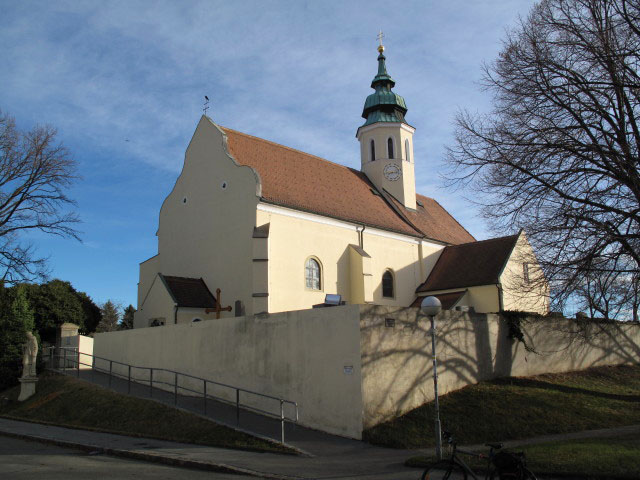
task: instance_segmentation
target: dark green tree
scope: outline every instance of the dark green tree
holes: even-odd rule
[[[84,317],[83,320],[83,327],[80,332],[81,334],[86,335],[95,331],[102,317],[101,310],[93,301],[91,297],[84,292],[76,292],[77,295],[81,302]]]
[[[85,331],[83,304],[78,294],[69,282],[55,279],[47,283],[40,285],[29,285],[28,290],[29,300],[34,311],[36,328],[44,341],[55,342],[56,328],[66,322],[79,325],[80,329]]]
[[[125,308],[121,321],[119,325],[120,329],[133,329],[134,315],[136,310],[131,304]]]
[[[7,289],[2,286],[0,293],[0,391],[15,384],[21,373],[22,363],[22,350],[26,340],[26,331],[33,331],[35,324],[33,314],[27,298],[25,286],[21,285],[11,289]]]
[[[107,300],[103,305],[101,309],[102,318],[96,329],[96,333],[109,332],[114,331],[118,329],[118,323],[120,319],[120,307],[111,300]]]

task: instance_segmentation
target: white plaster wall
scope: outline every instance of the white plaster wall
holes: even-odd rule
[[[525,320],[522,325],[526,341],[537,353],[528,352],[522,344],[509,339],[507,324],[496,314],[470,314],[445,310],[437,319],[438,393],[443,394],[483,380],[507,376],[526,376],[552,372],[561,372],[585,369],[593,366],[640,362],[640,325],[620,323],[608,325],[591,323],[583,331],[573,320],[546,318]],[[365,429],[412,410],[427,401],[433,400],[433,389],[430,326],[428,319],[418,313],[418,308],[401,309],[381,306],[363,306],[361,321],[362,389]],[[395,327],[386,327],[385,318],[395,319]]]
[[[503,289],[503,302],[505,310],[515,310],[533,312],[545,315],[549,310],[549,289],[548,284],[538,263],[535,254],[524,233],[521,234],[500,278],[500,282]],[[529,282],[526,282],[524,276],[523,263],[527,263],[529,267]]]
[[[290,211],[292,215],[287,215],[287,209],[271,207],[267,210],[258,209],[257,224],[270,223],[268,268],[269,290],[269,311],[274,312],[304,309],[323,302],[326,293],[338,293],[349,303],[362,299],[362,293],[351,292],[351,279],[350,244],[358,245],[359,241],[356,226],[343,222],[327,222],[322,217]],[[415,290],[425,279],[425,268],[432,268],[443,246],[418,240],[407,236],[393,234],[366,227],[363,234],[363,249],[370,255],[371,279],[372,292],[364,298],[372,298],[374,304],[409,306],[415,298]],[[305,261],[312,256],[321,261],[323,284],[321,291],[308,290],[305,284]],[[382,275],[388,269],[392,270],[395,281],[395,298],[382,298]]]
[[[137,300],[138,310],[142,307],[144,300],[148,293],[155,278],[160,271],[159,259],[158,255],[156,255],[140,263],[139,268],[139,272],[138,293]]]
[[[227,152],[225,136],[208,118],[203,116],[186,151],[183,169],[172,191],[164,201],[160,213],[158,234],[158,255],[141,266],[139,297],[147,296],[154,273],[160,272],[166,275],[198,278],[202,277],[211,291],[221,288],[223,301],[232,306],[236,299],[243,301],[249,314],[252,308],[252,232],[255,225],[255,211],[260,192],[259,178],[254,170],[249,167],[238,165]],[[141,313],[135,327],[146,326],[143,321],[151,316]],[[171,317],[174,312],[167,310],[162,316]],[[233,312],[223,312],[223,316],[231,316]]]
[[[93,351],[94,339],[86,336],[78,335],[78,343],[79,361],[82,369],[91,368],[93,357],[92,359]]]
[[[94,339],[93,338],[81,335],[75,335],[71,336],[63,336],[61,339],[61,347],[69,349],[74,349],[78,352],[76,356],[68,350],[66,355],[70,359],[67,363],[67,368],[74,368],[78,367],[78,361],[80,370],[92,369],[92,360]],[[64,357],[64,353],[60,353]]]
[[[466,288],[457,288],[434,291],[422,294],[422,297],[433,295],[462,291],[466,290],[466,293],[456,306],[470,306],[474,307],[475,311],[479,313],[494,313],[500,311],[499,300],[499,291],[497,285],[482,285]]]
[[[170,369],[299,402],[300,424],[349,437],[360,438],[362,427],[362,408],[360,355],[359,306],[342,306],[253,317],[227,318],[190,324],[181,324],[96,334],[94,351],[98,356],[136,365]],[[255,405],[277,412],[279,407],[275,402],[259,403]],[[133,371],[143,381],[148,381],[148,371]]]
[[[384,188],[408,208],[416,209],[416,193],[413,151],[410,155],[410,162],[406,161],[405,140],[409,140],[410,149],[413,150],[413,138],[414,128],[407,125],[387,123],[378,123],[363,128],[357,133],[361,146],[361,169],[378,188]],[[402,173],[401,177],[395,181],[391,181],[385,178],[383,172],[385,166],[390,163],[394,163],[399,167]],[[390,160],[388,155],[387,140],[391,137],[394,141],[394,158]],[[375,142],[376,158],[375,162],[370,160],[370,142],[373,138]]]
[[[166,288],[159,275],[156,274],[147,290],[147,292],[134,315],[134,328],[141,328],[148,327],[150,319],[155,319],[159,318],[164,319],[165,324],[170,324],[175,322],[175,303]]]

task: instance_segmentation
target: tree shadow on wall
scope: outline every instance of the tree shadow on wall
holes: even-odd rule
[[[515,375],[527,375],[529,370],[566,371],[583,369],[615,359],[614,363],[640,363],[640,348],[634,341],[627,326],[614,324],[601,328],[579,329],[571,322],[544,318],[522,324],[525,342],[536,352],[527,351],[523,344],[509,338],[509,326],[505,320],[491,316],[450,311],[443,311],[437,318],[437,352],[440,395],[482,381]],[[367,309],[361,320],[363,393],[367,426],[391,419],[433,399],[433,377],[430,322],[417,308],[404,308],[373,306]],[[388,327],[387,317],[394,320],[394,327]],[[560,370],[555,363],[561,358],[563,366]],[[587,391],[595,396],[606,395],[596,391]],[[637,401],[626,395],[624,400]],[[566,387],[566,392],[571,394],[571,387]],[[538,387],[552,388],[539,383]]]

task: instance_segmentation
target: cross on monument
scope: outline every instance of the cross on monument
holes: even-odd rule
[[[208,314],[214,312],[216,312],[216,319],[220,319],[220,312],[223,311],[232,311],[232,307],[230,306],[225,307],[221,307],[221,289],[217,287],[216,292],[216,305],[214,309],[210,309],[210,308],[205,309],[205,313]]]
[[[204,97],[205,99],[203,110],[205,116],[207,115],[207,111],[209,108],[209,100],[208,96],[205,95]]]
[[[380,44],[378,48],[378,52],[379,50],[381,54],[383,50],[384,52],[384,47],[382,41],[384,35],[382,30],[381,29],[377,36],[377,40],[378,39]]]

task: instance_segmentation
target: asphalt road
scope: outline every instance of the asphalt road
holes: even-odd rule
[[[158,464],[101,455],[92,455],[82,451],[2,436],[0,436],[0,480],[28,480],[35,479],[58,480],[68,480],[134,479],[141,480],[148,479],[159,480],[172,479],[232,480],[255,479],[255,477],[219,473],[171,467]]]

